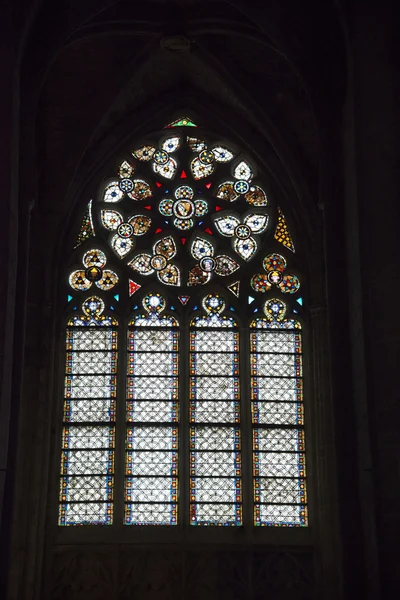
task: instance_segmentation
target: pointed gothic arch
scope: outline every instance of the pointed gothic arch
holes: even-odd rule
[[[301,335],[302,291],[293,238],[277,199],[271,198],[255,162],[239,146],[220,139],[188,117],[180,117],[119,155],[115,171],[100,184],[98,195],[88,200],[69,265],[68,280],[68,305],[87,314],[68,320],[68,341],[78,325],[83,330],[77,347],[67,341],[67,364],[59,525],[118,524],[141,525],[306,526],[308,522],[305,471]],[[104,307],[119,320],[119,341],[113,351],[113,374],[107,387],[107,348],[93,353],[92,328],[111,323],[116,331],[117,320],[103,315]],[[108,464],[100,473],[92,466],[99,451]],[[95,394],[96,378],[103,379],[103,400]],[[101,441],[106,431],[110,439],[108,447]],[[99,421],[95,414],[107,415],[106,422]]]

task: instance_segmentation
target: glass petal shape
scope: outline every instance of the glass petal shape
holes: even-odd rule
[[[114,271],[110,270],[103,270],[103,274],[101,279],[100,280],[96,282],[96,286],[105,291],[107,291],[113,288],[118,282],[118,277],[116,273]]]
[[[172,153],[179,149],[181,144],[181,140],[179,136],[176,136],[168,138],[162,143],[162,149],[168,153]]]
[[[277,285],[283,293],[288,293],[292,294],[295,293],[299,290],[300,286],[300,282],[297,276],[293,275],[284,275],[281,282]]]
[[[207,201],[203,200],[195,200],[194,204],[195,206],[195,215],[198,217],[203,216],[208,213],[208,205]]]
[[[227,276],[231,274],[240,268],[240,266],[235,260],[230,257],[226,255],[220,255],[215,258],[215,266],[214,270],[217,275],[223,276]]]
[[[223,216],[214,218],[214,224],[218,232],[222,235],[229,237],[233,237],[235,232],[235,228],[240,224],[240,220],[236,216],[232,215],[225,215]]]
[[[136,215],[129,218],[129,222],[133,229],[133,235],[138,236],[144,235],[148,231],[151,226],[152,221],[151,218],[145,215]]]
[[[119,212],[112,210],[101,210],[101,218],[102,224],[106,229],[111,230],[116,230],[123,221],[123,217]]]
[[[116,253],[117,253],[120,258],[124,258],[134,247],[134,241],[129,238],[123,238],[118,235],[114,235],[111,240],[111,246]]]
[[[172,264],[168,264],[166,268],[161,270],[157,272],[157,276],[160,281],[165,284],[173,286],[180,286],[180,270],[176,265]]]
[[[236,238],[233,243],[234,250],[237,252],[242,259],[248,261],[254,256],[257,251],[257,244],[254,238],[250,237],[244,240]]]
[[[205,165],[200,162],[199,158],[196,157],[191,163],[190,167],[193,175],[196,180],[198,180],[206,177],[213,173],[214,169],[214,165],[212,164]]]
[[[276,271],[283,272],[287,265],[285,258],[281,255],[277,253],[274,253],[269,255],[264,258],[263,263],[264,268],[267,272],[270,271]]]
[[[257,292],[261,292],[262,293],[266,292],[271,289],[271,285],[268,280],[267,275],[263,273],[259,274],[257,274],[253,276],[250,283],[251,283],[251,287]]]
[[[241,161],[235,168],[233,173],[235,178],[239,180],[244,180],[249,181],[253,176],[253,172],[249,164],[245,161]]]
[[[69,279],[69,283],[71,287],[75,289],[80,291],[84,291],[88,290],[91,286],[92,282],[85,278],[85,271],[81,270],[77,270],[70,274]]]
[[[207,147],[206,143],[198,138],[188,136],[187,139],[188,144],[190,148],[193,152],[200,152],[207,148]]]
[[[90,267],[94,266],[100,268],[104,267],[107,261],[106,256],[104,252],[98,249],[92,249],[85,253],[83,257],[83,263],[86,267]]]
[[[215,146],[212,150],[214,157],[217,162],[224,163],[228,162],[234,158],[234,154],[231,151],[224,147],[219,146]]]
[[[140,273],[144,275],[148,275],[154,272],[151,266],[151,256],[143,253],[135,256],[127,265]]]
[[[210,256],[211,258],[214,254],[214,248],[211,242],[210,242],[204,238],[200,237],[196,237],[192,243],[191,249],[191,253],[194,258],[200,260],[205,257]]]
[[[268,224],[268,215],[262,214],[250,214],[245,217],[244,222],[247,226],[249,226],[253,234],[259,234],[263,233],[266,229]]]
[[[150,186],[146,181],[137,179],[133,181],[133,188],[129,193],[128,191],[128,196],[134,200],[138,201],[143,200],[152,196],[152,192]]]
[[[174,201],[169,199],[163,199],[159,204],[159,210],[162,215],[167,216],[167,217],[172,216],[173,212],[173,207]]]
[[[134,168],[129,162],[125,160],[120,165],[118,173],[120,178],[130,178],[133,172],[134,172]]]
[[[266,194],[263,189],[258,186],[251,185],[248,192],[244,196],[248,203],[254,206],[267,206],[268,203]]]
[[[133,151],[133,153],[132,153],[134,157],[141,161],[147,161],[151,160],[156,149],[155,146],[149,145],[145,145]]]
[[[119,186],[119,182],[114,181],[105,186],[103,197],[101,201],[108,202],[118,202],[124,197],[124,193]]]
[[[236,200],[239,196],[234,188],[234,183],[228,181],[219,185],[216,193],[216,197],[225,201],[232,202]]]
[[[153,163],[153,168],[154,172],[168,179],[172,179],[175,175],[177,168],[177,164],[175,160],[171,158],[170,158],[167,163],[161,165]]]
[[[197,265],[189,271],[188,276],[188,280],[187,285],[190,286],[203,285],[207,283],[210,279],[212,273],[205,272]]]
[[[183,219],[175,218],[173,222],[174,225],[181,230],[187,230],[191,229],[194,225],[194,223],[193,219],[189,218],[190,219]]]
[[[168,236],[163,238],[155,243],[153,247],[153,251],[155,255],[161,255],[168,259],[173,258],[176,254],[177,250],[176,247],[175,242],[172,236]]]

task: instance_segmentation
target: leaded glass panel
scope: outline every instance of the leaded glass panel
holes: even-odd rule
[[[94,297],[83,304],[85,315],[70,320],[66,336],[66,363],[63,436],[62,444],[59,525],[112,524],[113,514],[115,426],[116,372],[117,368],[117,333],[115,320],[101,315],[103,308],[100,300]]]
[[[142,302],[147,314],[138,314],[130,323],[127,340],[128,355],[127,372],[127,413],[125,503],[125,524],[134,525],[176,525],[178,517],[178,457],[179,435],[179,406],[178,402],[179,388],[178,378],[179,340],[178,322],[173,318],[161,315],[165,307],[165,300],[161,295],[149,293]]]

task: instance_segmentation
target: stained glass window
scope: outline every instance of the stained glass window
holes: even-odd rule
[[[254,525],[266,525],[295,527],[308,525],[307,511],[306,478],[304,432],[302,349],[301,327],[298,321],[291,319],[285,319],[286,306],[284,302],[275,298],[266,302],[264,310],[265,318],[256,319],[251,324],[250,338],[251,366],[251,405],[253,432]]]
[[[286,220],[256,163],[236,146],[207,131],[198,120],[184,115],[141,141],[131,142],[98,186],[99,194],[88,202],[64,280],[68,295],[68,319],[59,525],[109,525],[139,527],[167,526],[171,536],[182,526],[231,528],[244,526],[253,513],[253,526],[304,526],[308,523],[305,470],[301,321],[306,304],[300,264]]]
[[[94,296],[87,299],[83,304],[83,314],[71,318],[68,322],[66,337],[65,391],[62,444],[59,525],[111,524],[113,520],[115,434],[117,351],[117,320],[104,314],[104,302],[99,298]]]
[[[220,296],[208,294],[202,303],[206,314],[197,316],[191,322],[190,341],[190,521],[192,525],[234,526],[242,524],[241,442],[240,419],[239,350],[239,334],[235,320],[222,314],[226,305]]]
[[[151,293],[146,295],[143,302],[145,313],[137,315],[130,323],[128,333],[127,409],[125,501],[125,523],[131,525],[177,525],[178,515],[179,388],[178,371],[179,334],[176,318],[162,315],[165,308],[165,301],[162,295]]]

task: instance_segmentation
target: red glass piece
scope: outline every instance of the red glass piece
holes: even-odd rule
[[[150,206],[144,206],[144,209],[149,210],[151,211],[152,209],[152,207]]]
[[[159,233],[162,232],[162,228],[158,228],[155,232],[155,233]]]
[[[215,209],[217,211],[219,211],[223,209],[219,206],[216,206]]]
[[[190,296],[182,295],[183,296],[178,296],[179,300],[180,300],[181,304],[185,306],[190,298]]]
[[[141,286],[135,282],[131,280],[129,280],[129,296],[132,296]]]
[[[208,189],[210,189],[212,184],[212,182],[210,182],[206,184],[205,183],[205,187]]]
[[[180,178],[182,179],[187,178],[187,176],[184,170],[182,170]]]
[[[207,233],[211,235],[213,235],[213,233],[210,228],[206,228],[205,231]]]
[[[157,181],[156,180],[156,185],[158,188],[162,187],[162,183],[161,183]]]
[[[181,241],[184,246],[185,242],[186,244],[187,238],[183,238],[182,236]]]

